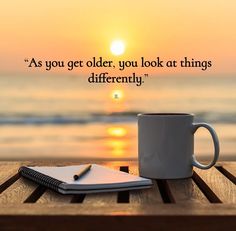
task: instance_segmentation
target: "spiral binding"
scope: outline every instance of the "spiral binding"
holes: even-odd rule
[[[62,181],[56,179],[46,175],[42,173],[40,173],[27,167],[23,166],[21,168],[20,166],[19,172],[21,175],[34,181],[37,183],[52,189],[56,191],[59,191],[59,185],[63,183]]]

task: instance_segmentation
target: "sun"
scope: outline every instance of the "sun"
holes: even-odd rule
[[[125,43],[121,40],[115,40],[111,43],[110,50],[112,54],[117,56],[122,55],[125,51]]]

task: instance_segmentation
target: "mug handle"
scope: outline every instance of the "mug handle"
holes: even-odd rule
[[[203,127],[207,129],[210,133],[212,137],[214,145],[214,157],[212,161],[212,162],[207,165],[202,164],[198,162],[195,156],[195,154],[193,154],[193,158],[192,162],[193,166],[197,167],[201,169],[208,169],[215,165],[216,161],[218,160],[220,148],[219,145],[219,140],[217,135],[215,131],[212,126],[206,123],[193,123],[192,125],[192,129],[193,135],[197,130],[198,128]]]

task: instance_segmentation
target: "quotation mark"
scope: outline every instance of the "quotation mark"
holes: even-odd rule
[[[23,60],[26,62],[30,62],[29,61],[27,58]]]
[[[148,77],[148,74],[144,74],[144,77]]]

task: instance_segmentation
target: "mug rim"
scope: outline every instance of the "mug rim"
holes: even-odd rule
[[[140,113],[137,115],[138,117],[143,116],[148,116],[152,117],[150,116],[166,117],[171,117],[176,116],[180,117],[185,116],[191,116],[191,117],[195,115],[192,113],[187,113],[177,112],[173,112],[169,113],[167,112],[165,113]]]

